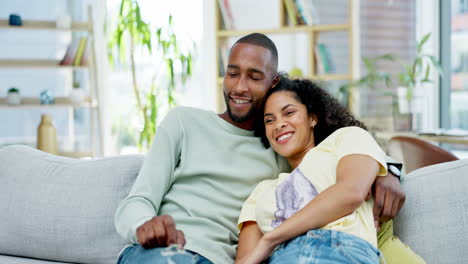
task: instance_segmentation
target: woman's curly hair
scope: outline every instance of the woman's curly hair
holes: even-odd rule
[[[269,147],[270,145],[266,137],[265,132],[264,118],[263,118],[265,103],[267,100],[273,93],[281,91],[288,91],[294,93],[297,100],[301,103],[306,106],[308,114],[315,114],[319,120],[314,128],[314,140],[316,145],[318,144],[339,128],[351,126],[357,126],[366,130],[365,125],[360,121],[354,118],[352,114],[332,96],[325,90],[313,81],[305,79],[290,79],[286,76],[282,76],[281,79],[277,85],[269,90],[265,97],[261,113],[260,111],[261,116],[258,116],[255,132],[257,136],[260,136],[265,147]]]

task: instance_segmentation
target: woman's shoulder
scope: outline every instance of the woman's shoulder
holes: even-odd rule
[[[347,127],[343,127],[338,129],[333,133],[347,134],[356,133],[363,134],[361,133],[370,134],[366,130],[360,127],[356,126],[349,126]]]
[[[372,137],[370,133],[364,129],[360,127],[354,126],[349,126],[347,127],[343,127],[338,129],[331,134],[330,135],[327,139],[342,140],[340,139],[347,138],[354,138],[354,137],[358,138],[367,137],[371,138]]]

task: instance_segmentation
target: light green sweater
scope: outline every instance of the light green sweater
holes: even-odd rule
[[[120,235],[130,242],[136,243],[136,228],[156,215],[170,214],[176,222],[176,228],[184,232],[186,240],[185,248],[200,254],[216,264],[232,263],[235,256],[238,238],[237,222],[242,205],[255,186],[262,180],[275,177],[280,173],[288,169],[285,160],[281,159],[270,149],[265,149],[258,138],[253,136],[253,132],[241,129],[225,121],[214,113],[194,108],[180,107],[171,110],[159,127],[152,147],[148,153],[142,168],[128,197],[121,203],[115,215],[115,226]]]

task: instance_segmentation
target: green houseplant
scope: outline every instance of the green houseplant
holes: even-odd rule
[[[151,144],[156,132],[156,125],[158,114],[158,108],[162,102],[171,107],[177,104],[174,98],[174,93],[177,81],[179,80],[184,84],[192,73],[192,51],[182,51],[180,44],[173,29],[173,20],[171,15],[169,15],[168,24],[164,26],[152,30],[151,25],[142,18],[139,4],[137,0],[121,0],[117,23],[108,44],[109,48],[109,61],[113,65],[117,60],[126,65],[126,57],[129,56],[130,60],[130,69],[132,80],[132,87],[136,103],[136,107],[143,121],[143,128],[139,134],[139,139],[136,145],[141,149],[147,149]],[[139,81],[136,66],[137,64],[135,54],[141,50],[146,50],[150,55],[157,52],[159,60],[155,64],[159,70],[154,70],[150,87],[141,87]],[[158,94],[168,94],[164,99],[159,99]]]
[[[433,67],[437,74],[443,77],[443,72],[441,67],[436,57],[429,54],[423,53],[423,48],[429,39],[432,33],[428,33],[424,35],[421,41],[417,43],[416,55],[412,61],[412,62],[408,64],[402,63],[404,70],[398,74],[398,78],[400,85],[405,86],[407,90],[406,95],[408,101],[412,100],[415,87],[418,85],[425,83],[430,83],[433,81],[430,79],[431,67]]]
[[[430,76],[432,68],[441,76],[443,76],[441,67],[435,56],[423,52],[424,46],[430,38],[431,33],[427,33],[417,44],[415,57],[409,62],[405,62],[397,58],[392,54],[386,54],[371,58],[363,58],[363,63],[366,70],[366,74],[356,81],[341,86],[339,92],[342,94],[348,94],[351,87],[366,87],[373,90],[381,90],[382,95],[387,96],[392,96],[393,100],[393,113],[400,116],[394,117],[394,119],[403,119],[403,113],[409,119],[406,123],[411,123],[413,118],[411,113],[412,109],[412,102],[414,94],[414,90],[418,85],[431,82]],[[394,76],[387,72],[378,70],[379,63],[387,63],[393,61],[398,62],[404,70]],[[403,101],[400,95],[403,88]],[[390,89],[382,90],[383,86]],[[405,107],[409,110],[402,111]],[[402,107],[403,103],[407,106]],[[408,128],[412,128],[410,124]]]
[[[395,122],[403,124],[403,129],[416,130],[420,128],[420,118],[418,118],[420,114],[414,107],[415,105],[414,90],[419,86],[426,83],[432,83],[430,76],[433,68],[437,75],[443,77],[443,71],[436,57],[430,54],[424,53],[424,46],[428,41],[430,39],[431,33],[427,33],[423,37],[417,44],[415,57],[408,63],[400,62],[404,70],[398,74],[398,86],[396,90],[398,101],[398,113]],[[400,127],[397,124],[396,127]]]

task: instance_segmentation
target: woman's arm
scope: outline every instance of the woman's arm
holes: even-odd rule
[[[263,235],[256,222],[252,221],[248,221],[243,224],[239,237],[236,259],[236,263],[251,252],[257,245],[259,241]]]
[[[358,208],[364,201],[379,170],[379,163],[369,156],[360,154],[353,154],[343,157],[338,163],[336,175],[336,183],[322,192],[304,207],[274,230],[264,235],[261,239],[262,244],[266,243],[272,249],[283,242],[298,236],[309,230],[320,228],[344,216],[348,215]]]

